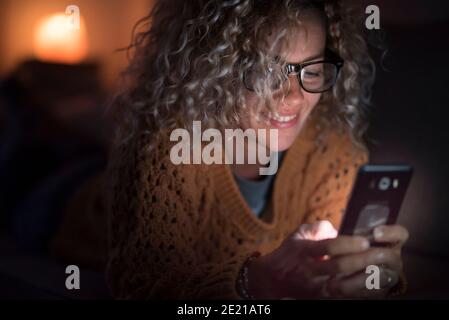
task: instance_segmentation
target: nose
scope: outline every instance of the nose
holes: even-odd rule
[[[287,88],[288,92],[286,92],[285,99],[285,107],[287,107],[290,109],[298,108],[302,103],[304,99],[304,92],[302,87],[300,86],[299,81],[296,76],[290,76],[289,79],[289,85],[287,85]]]

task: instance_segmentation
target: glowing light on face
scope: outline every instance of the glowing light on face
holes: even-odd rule
[[[86,58],[88,50],[87,32],[83,18],[80,16],[80,21],[79,28],[73,24],[73,17],[68,16],[63,13],[48,16],[39,21],[35,29],[34,38],[34,51],[37,58],[43,61],[71,64],[79,63]]]

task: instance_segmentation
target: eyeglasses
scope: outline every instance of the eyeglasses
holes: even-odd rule
[[[335,84],[344,62],[337,54],[327,49],[325,59],[297,64],[286,64],[282,65],[275,62],[269,65],[268,70],[262,71],[258,71],[254,67],[244,74],[244,84],[247,89],[251,91],[255,91],[255,85],[263,76],[273,91],[279,90],[289,77],[293,75],[297,77],[300,85],[306,92],[313,93],[321,93],[330,90]]]

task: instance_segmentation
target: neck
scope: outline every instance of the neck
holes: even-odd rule
[[[261,176],[259,170],[262,166],[261,164],[232,164],[231,167],[232,172],[239,177],[250,180],[254,180],[254,181],[262,179],[265,176]]]

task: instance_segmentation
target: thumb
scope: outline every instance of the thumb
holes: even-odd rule
[[[303,224],[299,227],[297,232],[300,239],[307,240],[316,240],[314,241],[329,239],[337,237],[338,232],[328,220],[321,220],[323,221],[318,221],[312,224]]]

